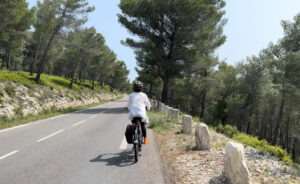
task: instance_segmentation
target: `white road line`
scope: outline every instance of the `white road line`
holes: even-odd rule
[[[48,118],[49,119],[54,119],[65,116],[65,115],[69,115],[67,114],[62,114],[60,115]],[[47,120],[46,118],[45,120]]]
[[[61,130],[59,131],[58,131],[50,135],[38,140],[37,142],[41,142],[51,137],[64,131],[65,130]]]
[[[0,157],[0,160],[2,160],[20,151],[16,150],[12,152]]]
[[[96,117],[97,116],[99,115],[97,114],[94,115],[88,118],[91,119],[92,119]]]
[[[72,125],[74,127],[79,125],[85,122],[87,120],[83,120],[79,122]]]
[[[23,127],[30,125],[28,124],[23,124],[25,125],[21,125],[14,127],[1,130],[0,129],[0,133],[6,132],[11,130]]]
[[[122,140],[121,144],[119,148],[120,150],[124,150],[127,149],[127,144],[128,146],[125,135]]]

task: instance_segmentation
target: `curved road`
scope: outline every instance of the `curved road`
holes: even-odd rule
[[[143,146],[142,154],[140,161],[135,164],[133,158],[132,145],[127,145],[124,135],[126,125],[130,123],[125,108],[127,104],[127,97],[121,100],[112,102],[88,109],[63,115],[48,119],[26,124],[26,125],[0,131],[0,183],[3,184],[142,184],[157,184],[168,183],[167,178],[164,173],[159,155],[153,137],[152,131],[148,128],[148,134],[149,144]]]

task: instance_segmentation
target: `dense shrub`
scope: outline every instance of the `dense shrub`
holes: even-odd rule
[[[261,151],[269,153],[282,161],[286,163],[292,163],[292,159],[291,159],[290,155],[288,155],[287,151],[278,146],[273,146],[269,144],[268,144],[266,140],[260,140],[256,137],[251,136],[244,133],[237,133],[233,138],[233,139],[246,145],[257,149]]]
[[[11,97],[15,97],[16,96],[16,92],[15,87],[7,85],[6,84],[5,89],[6,94],[10,96]]]
[[[3,91],[0,91],[0,98],[3,97],[4,97],[4,95]]]
[[[292,163],[291,157],[288,155],[287,151],[277,146],[273,146],[269,144],[266,140],[260,140],[256,137],[248,135],[244,133],[240,133],[235,126],[232,126],[228,125],[224,126],[220,124],[220,125],[217,126],[215,130],[219,133],[221,133],[239,142],[244,144],[244,145],[252,147],[261,151],[269,153],[282,161],[284,161],[286,163]]]
[[[0,70],[0,82],[11,82],[20,83],[28,87],[29,86],[34,85],[34,81],[29,78],[25,77],[25,73],[27,72],[13,72],[4,70]]]
[[[239,133],[238,129],[234,126],[228,125],[222,126],[224,125],[219,124],[216,129],[217,132],[220,133],[224,134],[229,137],[232,138],[233,138],[233,136]]]
[[[29,72],[19,71],[15,72],[15,71],[0,70],[0,82],[13,82],[22,84],[30,88],[36,85],[35,80],[34,82],[35,76],[30,76]],[[42,74],[39,84],[42,85],[46,86],[52,89],[63,90],[67,90],[69,86],[71,79],[46,74]],[[85,80],[81,82],[82,83],[77,82],[73,84],[73,88],[72,89],[77,91],[80,90],[89,89],[87,90],[92,91],[90,90],[92,86],[90,81],[86,80]],[[99,86],[96,82],[95,84],[95,90],[99,90],[110,91],[110,89],[108,85]]]

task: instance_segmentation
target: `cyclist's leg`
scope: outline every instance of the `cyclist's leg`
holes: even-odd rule
[[[146,139],[147,135],[146,132],[147,134],[146,129],[145,122],[141,122],[141,126],[144,139],[145,137]]]

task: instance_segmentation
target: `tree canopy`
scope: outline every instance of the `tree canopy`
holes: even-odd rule
[[[140,67],[152,68],[155,72],[163,81],[163,89],[161,98],[163,102],[167,103],[168,99],[168,89],[170,79],[177,78],[181,78],[188,74],[194,64],[203,56],[209,55],[226,40],[222,33],[222,29],[226,21],[221,17],[225,14],[222,9],[225,5],[224,0],[204,0],[206,1],[192,0],[121,0],[119,7],[123,13],[118,15],[120,23],[125,27],[133,34],[139,36],[139,40],[134,40],[129,38],[123,43],[135,49],[137,54],[137,62]]]
[[[84,25],[87,21],[88,14],[95,9],[89,5],[87,0],[49,0],[37,1],[37,5],[31,9],[28,8],[28,3],[24,0],[2,0],[0,6],[0,63],[1,69],[14,70],[22,70],[30,72],[32,76],[34,75],[35,80],[38,84],[43,73],[45,73],[70,78],[69,88],[72,88],[74,83],[84,83],[85,80],[90,80],[92,84],[91,88],[94,89],[96,85],[109,85],[111,89],[128,90],[129,82],[127,77],[129,73],[124,62],[117,60],[117,55],[105,44],[105,39],[94,27],[86,28]]]

